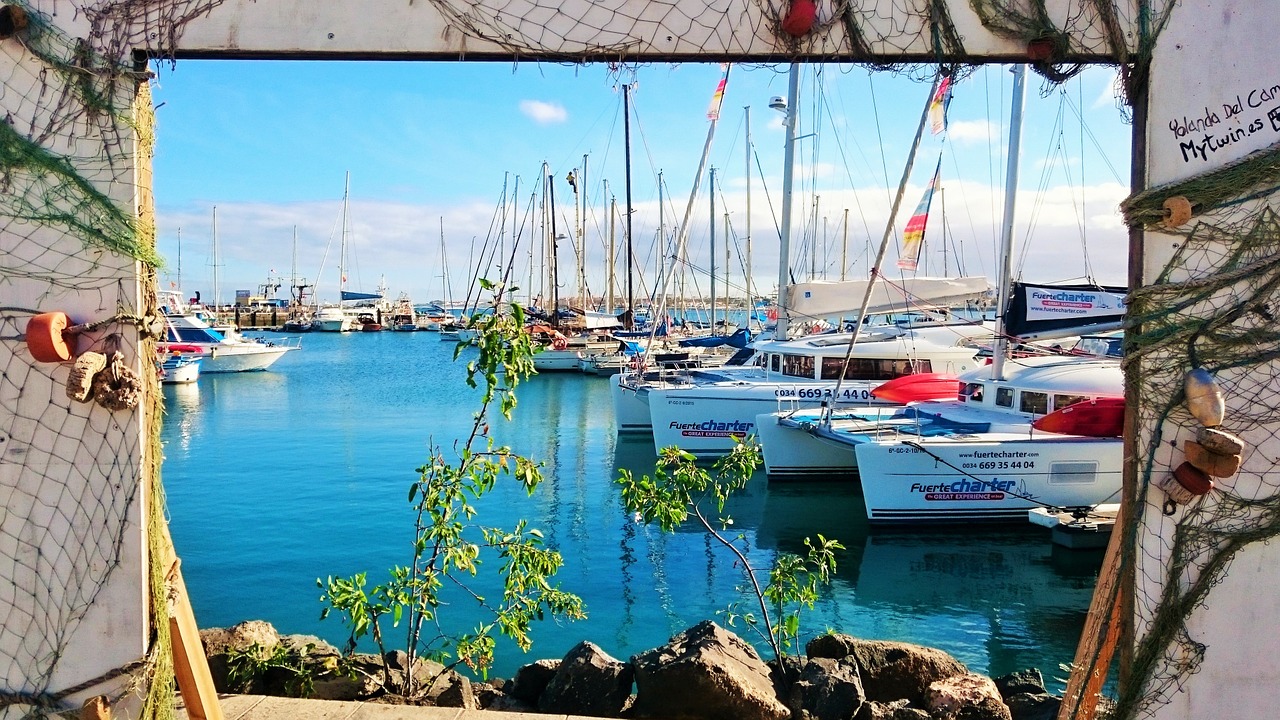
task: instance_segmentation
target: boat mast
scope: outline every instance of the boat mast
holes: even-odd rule
[[[180,292],[183,292],[181,278],[181,264],[182,242],[182,231],[180,226],[177,230],[177,255],[176,278],[176,285]]]
[[[291,277],[291,299],[297,294],[297,226],[293,225],[292,252]],[[301,303],[295,299],[295,305]]]
[[[1005,193],[1001,235],[1001,259],[999,269],[999,288],[996,325],[996,337],[992,363],[992,379],[998,381],[1004,379],[1003,371],[1007,346],[1005,334],[1005,316],[1009,305],[1012,282],[1012,259],[1013,227],[1018,176],[1023,111],[1025,103],[1025,65],[1016,65],[1013,69],[1013,97],[1011,109]]]
[[[217,228],[216,205],[212,208],[212,266],[213,276],[212,280],[213,298],[213,306],[215,310],[219,307],[219,249]]]
[[[586,191],[588,155],[584,154],[582,170],[575,186],[575,198],[580,192],[581,196],[581,216],[577,224],[577,265],[579,292],[579,308],[585,312],[588,306],[587,295],[587,287],[585,275],[585,231],[587,195]],[[575,214],[578,214],[578,203],[575,201]]]
[[[348,246],[349,218],[349,181],[350,173],[346,170],[344,184],[344,194],[342,212],[342,224],[339,260],[340,288],[339,300],[343,300],[347,281],[347,273],[346,269]]]
[[[559,323],[558,305],[559,301],[558,288],[558,238],[556,230],[556,222],[554,206],[554,176],[547,172],[546,179],[548,212],[550,217],[549,232],[549,278],[551,298],[551,325],[558,329]]]
[[[625,185],[626,219],[626,244],[627,266],[626,273],[627,301],[624,328],[630,330],[634,328],[633,248],[632,218],[633,214],[632,199],[630,121],[629,100],[631,84],[623,84],[624,115]]]
[[[745,234],[746,263],[745,274],[745,281],[747,300],[747,327],[749,328],[754,315],[754,294],[752,288],[752,250],[751,227],[751,184],[752,175],[751,168],[752,150],[750,112],[750,105],[744,107],[746,136],[745,151],[746,203]]]
[[[848,242],[848,208],[844,208],[842,247],[840,281],[844,282],[846,277]]]
[[[783,108],[786,131],[786,139],[784,149],[784,157],[781,226],[779,250],[779,270],[777,296],[778,312],[774,335],[776,339],[787,340],[789,320],[787,290],[790,282],[789,259],[791,236],[792,195],[794,171],[794,150],[798,109],[799,63],[790,63],[787,106]]]
[[[710,291],[710,324],[713,335],[715,330],[716,294],[716,254],[715,231],[716,220],[715,199],[715,176],[716,170],[713,166],[709,171],[709,192],[710,210],[709,221]]]
[[[612,314],[615,309],[615,281],[616,259],[616,223],[617,205],[616,198],[610,197],[608,256],[606,269],[607,279],[606,284],[607,288],[605,312]],[[605,194],[608,195],[608,186],[606,180],[605,187]]]

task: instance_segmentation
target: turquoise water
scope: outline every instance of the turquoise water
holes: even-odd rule
[[[446,446],[465,433],[478,396],[462,382],[463,369],[436,333],[308,334],[300,351],[289,353],[268,372],[203,376],[195,386],[165,386],[164,473],[173,536],[200,626],[224,626],[248,619],[265,619],[284,633],[314,633],[341,647],[348,634],[335,615],[321,622],[316,578],[368,571],[371,584],[382,582],[390,566],[408,563],[413,521],[406,493],[432,442]],[[751,561],[764,569],[777,551],[801,551],[803,537],[819,533],[844,543],[837,575],[815,608],[803,616],[802,639],[832,629],[868,638],[910,641],[943,648],[979,672],[996,675],[1027,667],[1038,667],[1048,679],[1066,677],[1058,666],[1071,660],[1089,601],[1101,554],[1062,550],[1036,529],[937,533],[868,533],[859,495],[838,484],[793,484],[769,487],[760,475],[725,509],[749,544]],[[497,439],[545,463],[546,481],[531,498],[513,485],[501,486],[482,505],[480,521],[505,528],[526,517],[566,559],[558,581],[586,600],[587,621],[538,624],[529,655],[501,640],[494,674],[506,677],[532,659],[561,656],[578,641],[588,638],[619,659],[650,648],[702,619],[713,618],[731,602],[752,600],[736,591],[744,578],[729,554],[693,527],[668,535],[637,523],[623,509],[614,481],[620,468],[652,470],[652,440],[616,437],[607,378],[546,374],[521,385],[513,423],[494,423]],[[441,612],[442,625],[469,631],[482,619],[471,602],[456,596]]]

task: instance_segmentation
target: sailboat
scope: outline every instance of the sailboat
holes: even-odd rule
[[[923,401],[887,411],[844,408],[836,412],[761,415],[758,419],[770,479],[832,475],[861,480],[867,518],[874,523],[953,523],[980,520],[1025,520],[1029,509],[1044,507],[1087,507],[1115,499],[1120,487],[1122,451],[1119,420],[1123,413],[1123,376],[1118,359],[1045,356],[1008,360],[1002,312],[992,364],[959,376],[955,398]],[[1025,85],[1024,68],[1018,66],[1015,75],[1001,252],[1001,308],[1010,306],[1012,231]]]
[[[378,293],[359,292],[347,289],[350,224],[349,216],[350,176],[348,171],[345,176],[342,210],[339,261],[339,304],[324,306],[318,309],[311,324],[314,330],[329,332],[343,332],[367,326],[371,329],[381,329],[381,316],[386,293],[386,288],[380,285]],[[348,305],[349,302],[359,302],[359,305]]]

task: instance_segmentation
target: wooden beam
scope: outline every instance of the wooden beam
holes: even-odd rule
[[[192,720],[224,720],[208,663],[200,638],[199,631],[180,570],[180,561],[175,557],[169,575],[169,583],[171,590],[170,619],[170,630],[176,677],[188,717]]]
[[[1125,514],[1123,505],[1116,519],[1072,667],[1070,678],[1056,720],[1091,720],[1095,717],[1099,695],[1105,682],[1110,664],[1116,648],[1121,626],[1120,577],[1121,547],[1123,543]]]

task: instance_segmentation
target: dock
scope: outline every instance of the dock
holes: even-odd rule
[[[1095,507],[1083,516],[1070,512],[1039,508],[1029,511],[1030,523],[1051,529],[1051,540],[1056,544],[1071,549],[1102,549],[1106,547],[1115,524],[1116,516],[1119,509],[1119,504],[1104,504]]]

